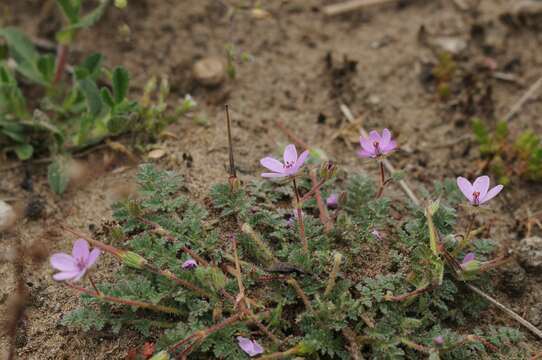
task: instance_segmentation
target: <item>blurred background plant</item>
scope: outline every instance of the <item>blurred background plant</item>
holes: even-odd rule
[[[512,181],[516,176],[522,179],[530,181],[542,181],[542,143],[541,138],[530,129],[524,131],[514,136],[510,131],[507,123],[503,121],[498,122],[493,131],[488,127],[483,120],[479,118],[475,118],[472,122],[472,126],[475,137],[480,147],[480,154],[487,159],[487,166],[498,178],[498,182],[502,184],[507,184]]]
[[[62,179],[62,168],[58,162],[73,153],[87,149],[100,143],[109,138],[130,133],[132,146],[156,140],[161,131],[181,115],[193,109],[195,103],[189,96],[174,110],[169,109],[167,102],[170,91],[167,78],[163,76],[159,85],[155,78],[150,79],[140,101],[129,98],[130,73],[122,66],[111,68],[104,65],[104,56],[97,52],[86,56],[79,64],[71,66],[67,61],[69,49],[76,39],[78,31],[90,27],[100,19],[110,4],[109,0],[102,0],[95,8],[85,15],[81,14],[83,0],[56,0],[66,20],[66,25],[56,33],[56,53],[41,53],[30,38],[14,27],[0,28],[0,65],[0,144],[4,157],[14,155],[21,160],[28,160],[34,157],[48,156],[54,161],[49,169],[49,179]],[[58,183],[51,187],[60,192],[65,187]]]

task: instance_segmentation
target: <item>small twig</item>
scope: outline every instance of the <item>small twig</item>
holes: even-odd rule
[[[511,108],[509,112],[504,116],[504,121],[507,122],[516,116],[522,108],[535,94],[542,86],[542,75],[536,82],[532,84],[519,100],[518,99]]]
[[[403,190],[410,199],[415,205],[420,206],[421,202],[420,201],[411,189],[408,183],[404,180],[399,180],[399,184]],[[341,111],[348,121],[352,122],[356,121],[351,111],[345,104],[341,104],[340,107]],[[386,168],[391,175],[395,172],[395,168],[392,165],[389,160],[383,158],[383,163]],[[368,134],[363,127],[360,127],[360,132],[364,137],[368,137]]]
[[[368,7],[372,6],[385,4],[395,2],[399,0],[352,0],[341,3],[325,6],[323,9],[323,13],[327,16],[334,16]]]
[[[476,293],[500,309],[522,325],[536,335],[540,339],[542,339],[542,331],[516,313],[487,294],[478,288],[470,284],[466,283],[465,284],[468,288]]]
[[[228,150],[229,148],[229,174],[231,178],[236,178],[236,171],[234,157],[233,149],[233,145],[231,131],[231,123],[229,109],[228,105],[226,103],[225,108],[227,124]]]

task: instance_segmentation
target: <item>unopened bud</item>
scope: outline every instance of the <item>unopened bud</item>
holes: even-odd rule
[[[241,185],[241,181],[236,177],[234,176],[230,176],[228,180],[230,187],[232,191],[236,191],[240,189]]]
[[[299,355],[308,355],[313,353],[317,350],[315,344],[309,341],[301,341],[296,347],[297,349],[296,354]]]
[[[327,180],[328,179],[332,178],[336,174],[337,170],[337,168],[333,161],[330,160],[328,161],[323,162],[320,168],[320,177]]]
[[[127,0],[115,0],[115,2],[114,3],[117,8],[122,9],[126,8],[127,4]]]
[[[121,253],[120,257],[121,257],[122,262],[127,266],[138,269],[143,269],[146,264],[147,264],[147,260],[141,256],[135,253],[130,251],[126,251],[126,252]]]
[[[150,360],[169,360],[170,358],[168,352],[164,350],[156,354],[149,359]]]

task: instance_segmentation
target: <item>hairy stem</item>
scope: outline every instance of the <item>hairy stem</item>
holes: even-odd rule
[[[121,298],[107,295],[102,292],[98,292],[87,289],[76,285],[71,283],[66,282],[65,284],[69,287],[76,290],[81,293],[84,293],[95,298],[114,303],[142,308],[152,310],[158,312],[162,312],[172,314],[181,314],[181,311],[175,308],[147,303],[130,299]]]
[[[319,212],[319,216],[320,220],[324,226],[324,232],[328,232],[333,228],[333,224],[330,218],[325,204],[320,193],[319,188],[317,188],[314,195],[318,206]],[[310,175],[313,188],[318,186],[318,181],[315,172],[311,170]]]
[[[299,231],[304,251],[308,254],[308,242],[306,238],[305,232],[304,221],[303,219],[301,206],[302,204],[300,200],[300,196],[298,190],[295,178],[294,176],[293,181],[293,187],[296,199],[296,205],[297,219],[299,226]]]
[[[307,296],[302,289],[299,284],[295,279],[290,277],[287,281],[287,283],[293,287],[296,292],[303,302],[308,311],[313,312],[313,309],[311,304]]]
[[[429,285],[419,288],[411,292],[406,293],[401,295],[393,296],[395,295],[387,295],[383,298],[387,301],[396,302],[401,302],[417,296],[423,293],[433,290],[438,285],[434,284],[429,284]]]
[[[379,161],[380,173],[380,184],[378,192],[376,196],[377,199],[381,197],[383,193],[385,186],[387,182],[385,178],[385,172],[384,165],[383,161]]]

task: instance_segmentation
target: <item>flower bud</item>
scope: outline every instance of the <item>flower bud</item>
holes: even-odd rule
[[[433,341],[435,345],[440,346],[442,346],[444,343],[445,342],[443,336],[439,335],[439,336],[434,337]]]
[[[333,161],[330,160],[328,161],[323,162],[320,168],[320,176],[321,178],[326,180],[331,178],[336,175],[337,169],[337,168]]]
[[[228,179],[229,184],[232,191],[236,191],[240,189],[241,187],[241,182],[238,178],[234,176],[230,176]]]
[[[127,0],[115,0],[115,2],[114,3],[117,8],[122,9],[126,8],[127,4]]]
[[[149,360],[169,360],[170,358],[168,353],[166,352],[168,351],[161,351],[150,358]]]
[[[301,341],[296,347],[297,349],[296,354],[299,355],[308,355],[314,353],[316,350],[315,344],[309,341]]]
[[[130,251],[126,251],[126,252],[121,253],[120,257],[121,257],[122,262],[126,265],[133,268],[139,269],[143,269],[146,264],[147,264],[147,260],[141,256],[135,253]]]

